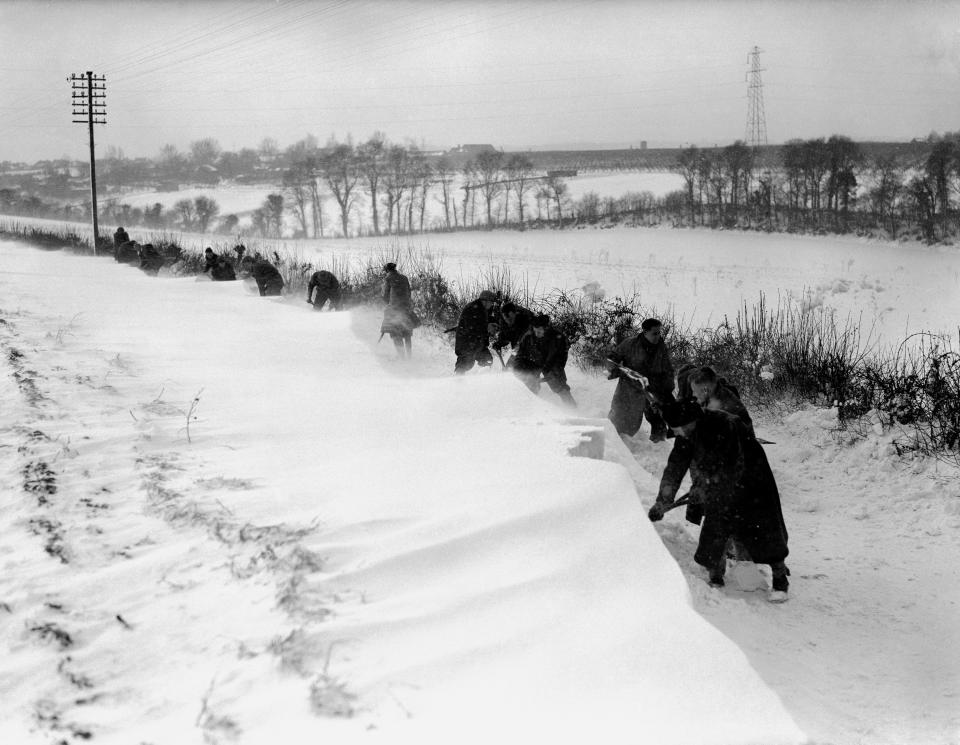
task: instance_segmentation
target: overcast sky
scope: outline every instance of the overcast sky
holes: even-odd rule
[[[748,55],[754,46],[761,48],[762,88],[769,143],[842,133],[855,139],[908,140],[935,131],[960,130],[960,2],[723,1],[529,0],[494,1],[420,0],[194,0],[183,2],[0,0],[0,160],[87,156],[87,128],[71,122],[69,74],[91,70],[107,78],[107,124],[96,129],[98,155],[113,145],[131,156],[153,156],[168,142],[185,151],[190,142],[211,135],[227,150],[257,145],[268,136],[284,147],[305,136],[365,139],[378,129],[394,141],[446,148],[462,143],[489,143],[508,150],[557,146],[667,146],[728,144],[746,136]]]

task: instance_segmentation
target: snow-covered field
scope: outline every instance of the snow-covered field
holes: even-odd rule
[[[0,742],[241,742],[495,742],[927,744],[960,742],[960,641],[956,568],[960,560],[960,482],[954,469],[934,462],[900,462],[882,429],[859,436],[837,431],[833,412],[813,408],[757,414],[790,529],[791,600],[782,606],[767,603],[768,569],[736,564],[723,591],[709,588],[692,558],[697,532],[676,511],[654,527],[645,517],[670,446],[638,437],[623,443],[607,428],[604,461],[570,456],[567,451],[603,423],[614,384],[570,368],[577,418],[493,368],[454,379],[452,349],[426,329],[416,331],[413,361],[400,363],[379,336],[377,312],[314,313],[298,298],[260,298],[245,284],[151,277],[112,262],[0,243],[0,345],[5,368],[0,460],[8,493],[0,508],[4,570],[0,579],[0,622],[6,647],[0,667]],[[956,324],[958,260],[948,251],[845,240],[637,230],[560,233],[450,236],[460,255],[549,269],[551,238],[558,276],[600,280],[614,293],[598,244],[632,266],[642,294],[667,291],[674,304],[720,312],[737,292],[776,295],[820,278],[851,282],[824,294],[834,301],[853,297],[869,319],[880,299],[897,298],[882,321],[892,329],[909,328],[917,306],[931,329]],[[490,248],[503,240],[524,241],[515,253]]]

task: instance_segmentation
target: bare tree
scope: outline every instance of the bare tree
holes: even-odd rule
[[[283,194],[278,193],[272,193],[267,196],[261,208],[263,214],[266,227],[266,235],[278,238],[282,236],[283,222],[283,215],[285,207]]]
[[[525,198],[526,194],[536,182],[532,161],[527,156],[520,154],[513,154],[506,162],[505,169],[509,179],[509,183],[517,199],[518,222],[522,226],[525,220]]]
[[[350,142],[342,143],[331,141],[326,147],[319,160],[319,169],[327,186],[337,202],[340,209],[343,234],[345,238],[350,237],[349,226],[349,213],[354,201],[354,190],[360,176],[355,148]]]
[[[549,219],[550,199],[550,194],[549,190],[546,186],[542,186],[535,192],[535,197],[537,205],[538,220],[543,221],[543,209],[546,205],[547,213],[547,219]]]
[[[180,217],[181,225],[184,230],[193,230],[196,220],[195,202],[189,199],[181,199],[174,204],[174,209]]]
[[[255,233],[265,237],[269,235],[270,231],[270,226],[268,218],[264,208],[261,207],[255,210],[251,213],[251,230]]]
[[[809,205],[818,220],[822,206],[822,192],[824,179],[829,169],[829,157],[825,141],[821,138],[804,141],[802,149],[803,163],[806,184],[805,189],[809,196]]]
[[[422,169],[418,175],[419,191],[420,191],[419,202],[420,213],[419,218],[419,230],[423,233],[426,208],[429,194],[433,181],[434,176],[433,169],[429,162],[424,161]]]
[[[862,164],[864,157],[860,147],[848,137],[835,135],[830,137],[826,144],[828,155],[828,178],[827,182],[828,196],[828,209],[832,209],[834,213],[842,213],[844,220],[844,228],[851,195],[857,188],[856,169]]]
[[[451,212],[453,213],[455,227],[457,222],[457,212],[455,206],[451,210],[452,194],[452,185],[454,177],[454,172],[451,166],[449,158],[442,156],[436,160],[434,167],[434,175],[441,188],[441,195],[437,200],[443,205],[444,213],[444,223],[447,230],[451,230]]]
[[[308,187],[311,201],[314,236],[324,237],[324,227],[322,205],[323,198],[321,192],[321,185],[315,171],[308,182]]]
[[[191,155],[192,159],[196,165],[212,165],[217,161],[221,154],[222,150],[217,140],[209,137],[195,141],[190,144]]]
[[[186,159],[173,144],[168,144],[161,147],[159,158],[159,163],[161,174],[166,178],[177,178],[183,174],[186,163]]]
[[[472,161],[467,161],[462,168],[463,184],[461,187],[464,191],[462,211],[463,218],[462,220],[464,227],[473,223],[473,219],[475,203],[475,196],[479,177],[475,163]],[[469,221],[468,220],[468,206],[470,206]]]
[[[936,233],[935,229],[936,209],[936,183],[924,174],[913,177],[908,185],[907,192],[915,214],[915,218],[921,226],[926,241],[935,241]]]
[[[377,131],[367,141],[358,146],[357,151],[359,169],[364,182],[366,192],[370,198],[374,235],[380,235],[379,218],[379,187],[386,167],[387,141],[384,133]]]
[[[682,150],[677,159],[677,166],[684,181],[686,197],[689,208],[691,224],[695,223],[695,186],[698,180],[700,155],[698,148],[694,145],[689,148]]]
[[[491,228],[493,224],[492,213],[492,202],[503,190],[502,176],[503,152],[492,150],[480,153],[477,157],[475,163],[480,181],[479,188],[484,198],[486,206],[487,224]]]
[[[416,208],[419,212],[419,229],[422,233],[426,199],[426,193],[429,189],[432,176],[430,167],[423,154],[418,147],[412,144],[409,148],[409,195],[407,217],[407,227],[409,232],[413,233],[413,214]]]
[[[556,207],[556,214],[559,225],[562,229],[563,223],[563,219],[562,204],[568,192],[568,187],[565,181],[561,177],[553,176],[546,179],[546,188],[548,196],[552,200]]]
[[[234,214],[230,214],[221,219],[220,230],[223,232],[232,234],[234,233],[239,223],[239,218]]]
[[[404,147],[399,145],[391,145],[387,152],[387,168],[383,180],[384,195],[388,221],[387,232],[389,233],[393,224],[394,212],[396,212],[396,233],[399,234],[401,230],[401,203],[406,190],[409,177],[410,165],[409,151]]]
[[[935,209],[939,214],[943,231],[945,232],[950,203],[951,177],[955,173],[958,156],[958,148],[955,142],[945,137],[935,143],[924,164],[924,172],[926,176],[927,183],[932,186],[935,202]]]
[[[740,203],[746,203],[749,192],[749,187],[753,166],[753,154],[743,141],[738,140],[723,149],[723,162],[726,169],[730,188],[730,203],[734,213],[733,217],[736,218]],[[741,196],[745,197],[741,202]]]
[[[312,157],[308,156],[303,159],[295,161],[284,173],[283,178],[284,193],[292,200],[291,209],[300,224],[303,235],[309,237],[308,218],[312,204],[309,184],[314,178],[313,174],[315,166]],[[316,230],[313,236],[316,237]]]
[[[903,182],[904,172],[893,157],[881,157],[874,162],[873,169],[874,185],[869,194],[870,200],[880,225],[889,224],[891,237],[895,239],[897,234],[896,205],[897,201],[902,195],[904,186]]]
[[[216,218],[220,211],[219,204],[212,198],[205,196],[199,196],[194,199],[194,211],[197,227],[200,232],[206,232],[211,222]]]

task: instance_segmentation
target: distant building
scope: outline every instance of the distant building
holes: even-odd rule
[[[204,164],[197,169],[196,178],[198,182],[206,184],[217,184],[220,180],[220,176],[218,170],[214,166]]]
[[[640,145],[640,149],[643,150],[647,150],[647,141],[641,141]]]
[[[457,155],[469,157],[473,157],[485,152],[496,152],[496,148],[489,144],[462,144],[450,149],[447,153],[449,155]]]

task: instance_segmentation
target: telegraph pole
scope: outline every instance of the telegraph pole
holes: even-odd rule
[[[98,214],[95,163],[94,124],[106,124],[105,76],[96,76],[91,71],[81,74],[73,74],[68,79],[72,85],[73,123],[88,124],[89,135],[91,194],[93,229],[93,251],[96,256],[99,237]]]

